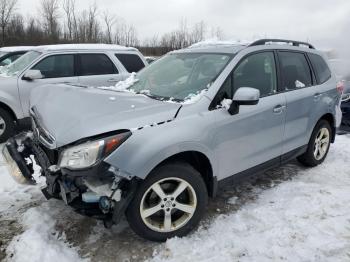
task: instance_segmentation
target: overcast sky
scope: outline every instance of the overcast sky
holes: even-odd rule
[[[188,25],[204,20],[208,26],[215,27],[219,26],[223,31],[226,39],[244,39],[248,40],[258,37],[273,37],[303,40],[308,40],[323,47],[337,43],[344,39],[341,35],[349,39],[350,31],[350,0],[234,0],[77,0],[77,6],[81,9],[86,8],[95,1],[101,13],[106,9],[124,19],[136,27],[139,39],[144,39],[155,34],[161,34],[176,29],[181,19],[186,18]],[[38,7],[41,0],[19,0],[20,11],[24,14],[29,13],[37,13]]]

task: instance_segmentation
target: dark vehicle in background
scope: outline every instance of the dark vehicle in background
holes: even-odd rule
[[[337,80],[342,82],[344,86],[344,93],[342,99],[341,109],[343,114],[342,121],[342,123],[340,129],[342,131],[350,132],[350,61],[341,59],[330,59],[329,62],[332,68],[336,75]]]
[[[341,109],[343,114],[342,123],[340,129],[341,131],[350,132],[350,94],[348,93],[343,95],[342,100]]]
[[[31,46],[20,46],[16,47],[6,47],[0,48],[0,67],[6,66],[12,63],[18,59],[20,57],[29,51],[33,49],[33,47]]]

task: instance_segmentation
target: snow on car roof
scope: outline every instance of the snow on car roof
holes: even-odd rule
[[[209,39],[196,43],[192,45],[187,48],[176,51],[174,52],[207,52],[224,53],[228,53],[233,54],[238,52],[243,49],[247,46],[247,43],[246,43],[242,41],[224,41],[213,38],[214,39]]]
[[[12,46],[10,47],[4,47],[0,48],[0,51],[6,52],[10,52],[25,51],[29,51],[34,49],[37,47],[31,46]]]
[[[59,44],[57,45],[48,45],[38,46],[35,50],[42,51],[50,51],[71,50],[110,50],[127,51],[131,51],[138,50],[132,47],[127,47],[119,45],[101,44]]]

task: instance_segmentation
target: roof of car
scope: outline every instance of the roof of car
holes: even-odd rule
[[[212,53],[222,53],[235,54],[248,47],[260,47],[267,46],[271,48],[282,49],[299,50],[301,49],[310,51],[315,53],[319,53],[319,51],[315,49],[312,45],[304,42],[300,42],[291,40],[275,39],[263,39],[252,42],[250,41],[226,41],[208,40],[196,43],[192,45],[187,48],[173,52],[190,52],[188,53],[196,52],[207,53],[205,52]]]
[[[242,43],[238,42],[225,41],[207,40],[205,41],[199,42],[192,45],[187,48],[180,50],[179,51],[180,52],[200,52],[207,53],[205,52],[212,53],[230,53],[228,54],[236,53],[245,48],[247,46]],[[174,52],[178,52],[178,51],[174,51]]]
[[[12,46],[10,47],[4,47],[0,48],[0,51],[7,52],[14,52],[25,51],[29,51],[34,49],[37,47],[31,46]]]
[[[103,44],[59,44],[57,45],[48,45],[38,46],[35,50],[44,52],[47,51],[53,51],[72,50],[76,51],[83,50],[104,50],[125,51],[134,51],[138,49],[131,47],[127,47],[119,45]]]

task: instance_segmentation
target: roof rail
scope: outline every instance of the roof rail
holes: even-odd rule
[[[268,43],[282,43],[291,44],[294,46],[306,46],[311,49],[315,49],[316,48],[312,45],[308,43],[304,42],[296,41],[292,40],[278,39],[260,39],[250,44],[249,46],[253,46],[264,45]]]

